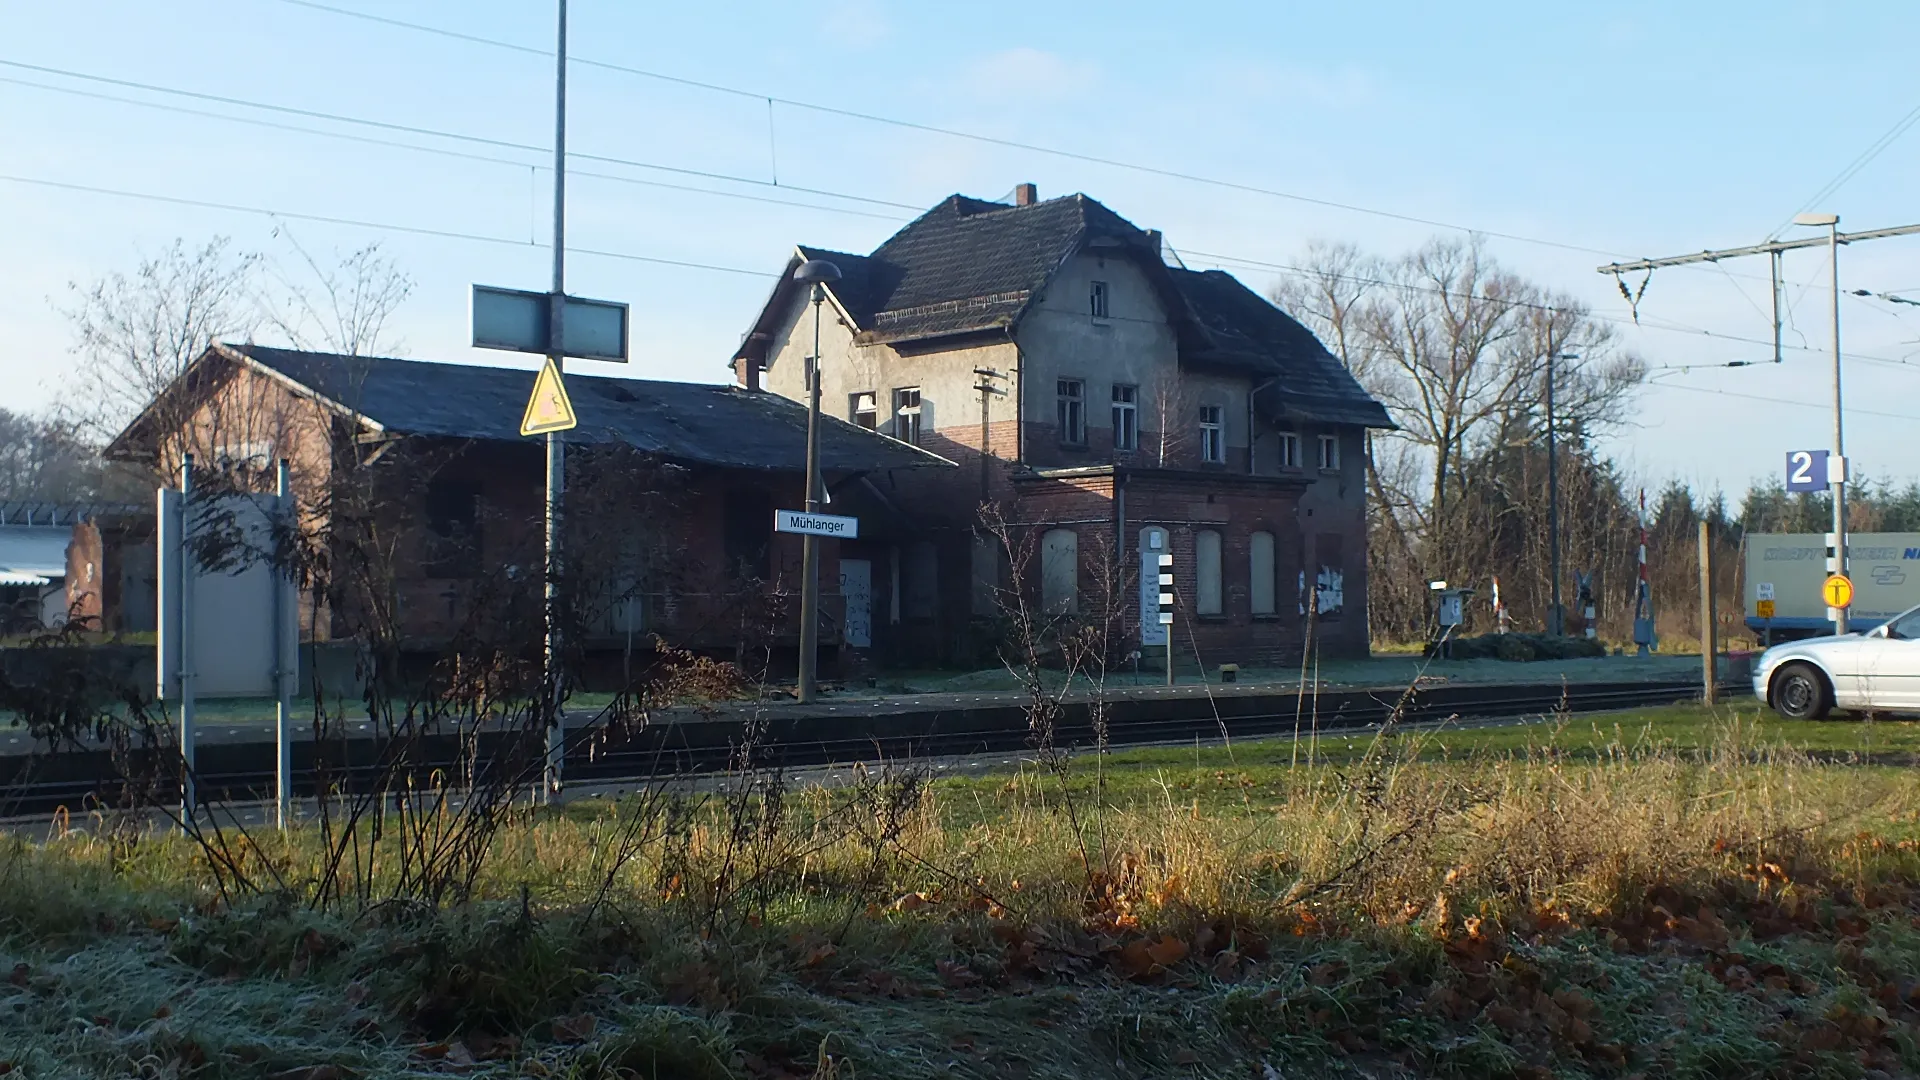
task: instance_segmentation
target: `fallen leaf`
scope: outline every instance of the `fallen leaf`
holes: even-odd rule
[[[364,1003],[370,996],[371,990],[364,982],[355,981],[350,983],[344,988],[343,997],[348,1005],[356,1007]]]
[[[154,1019],[166,1019],[172,1015],[172,1008],[167,1004],[163,1003],[154,1010]]]
[[[956,989],[978,985],[981,981],[981,977],[966,965],[946,960],[941,960],[936,962],[936,970],[943,983]]]
[[[1215,956],[1211,968],[1212,974],[1217,979],[1223,981],[1230,981],[1237,977],[1241,958],[1236,951],[1229,949],[1220,952]]]
[[[468,1067],[475,1064],[475,1057],[469,1049],[463,1042],[457,1040],[450,1043],[445,1059],[449,1065]]]
[[[1183,1048],[1173,1053],[1172,1062],[1178,1066],[1190,1066],[1199,1064],[1201,1060],[1200,1056],[1191,1049]]]
[[[803,961],[805,967],[816,967],[825,960],[837,954],[837,948],[831,943],[824,943],[817,946],[808,952]]]
[[[918,892],[904,894],[891,905],[892,910],[904,913],[912,913],[932,905],[933,901],[926,894]]]
[[[8,977],[8,982],[15,986],[23,987],[28,984],[31,973],[31,968],[27,963],[21,962],[14,965]]]
[[[591,1038],[597,1027],[597,1020],[592,1014],[582,1014],[557,1018],[552,1023],[552,1028],[555,1039],[562,1042],[583,1042]]]

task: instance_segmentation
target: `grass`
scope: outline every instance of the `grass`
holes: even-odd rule
[[[1745,706],[1573,718],[1529,727],[1319,738],[1310,766],[1290,742],[1144,749],[934,783],[916,792],[888,783],[681,805],[625,865],[613,866],[618,837],[649,810],[631,799],[525,815],[498,834],[470,902],[436,907],[411,901],[313,908],[317,836],[261,837],[244,858],[277,867],[290,886],[223,900],[200,848],[171,837],[0,843],[0,1016],[0,1059],[27,1076],[497,1076],[640,1077],[1891,1076],[1920,1071],[1920,849],[1920,778],[1856,756],[1920,743],[1914,724],[1788,725]],[[392,839],[363,870],[378,896],[398,878]]]

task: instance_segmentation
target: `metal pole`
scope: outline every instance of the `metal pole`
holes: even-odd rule
[[[276,559],[273,594],[275,653],[276,725],[276,825],[283,831],[289,827],[291,816],[291,697],[297,666],[297,638],[290,569]],[[276,490],[278,511],[282,516],[283,527],[290,530],[298,524],[291,493],[289,461],[283,458],[278,461]]]
[[[803,556],[798,695],[800,703],[812,703],[817,695],[816,675],[819,619],[819,556],[818,537],[809,533],[802,535]],[[814,327],[813,349],[807,365],[808,413],[806,444],[806,485],[805,508],[810,515],[819,511],[819,476],[818,437],[820,402],[820,332],[821,308],[825,298],[825,286],[817,282],[813,285]]]
[[[193,454],[185,454],[180,470],[179,529],[179,556],[180,576],[177,611],[179,628],[180,748],[183,763],[181,809],[182,824],[190,827],[194,819],[197,796],[195,779],[196,753],[195,745],[193,595],[198,566],[190,543]]]
[[[1176,679],[1175,670],[1175,649],[1173,635],[1173,625],[1169,623],[1165,625],[1166,637],[1166,686],[1175,686]]]
[[[1717,703],[1716,640],[1716,619],[1712,575],[1711,529],[1709,521],[1701,520],[1698,531],[1698,550],[1700,598],[1700,634],[1702,654],[1703,700],[1709,707]]]
[[[547,734],[546,758],[542,789],[544,801],[553,802],[561,791],[564,748],[564,730],[561,706],[565,694],[561,669],[561,636],[558,579],[562,571],[562,505],[565,489],[565,449],[560,432],[549,432],[546,437],[546,498],[545,531],[546,567],[544,594],[545,619],[544,666],[546,700],[544,706]],[[548,357],[558,375],[564,368],[564,219],[567,45],[566,0],[558,0],[558,25],[556,59],[555,130],[552,252],[553,264]]]
[[[1842,406],[1842,371],[1840,299],[1841,295],[1838,274],[1838,235],[1837,216],[1830,225],[1829,239],[1832,281],[1833,359],[1833,454],[1843,463],[1841,475],[1830,480],[1833,506],[1833,529],[1835,536],[1835,573],[1845,574],[1848,570],[1846,516],[1845,470],[1851,469],[1845,462],[1844,432]],[[1835,607],[1833,620],[1836,634],[1847,634],[1849,630],[1848,610],[1843,607]]]
[[[1563,630],[1557,472],[1557,443],[1554,386],[1554,350],[1549,347],[1546,359],[1546,388],[1545,399],[1547,419],[1549,505],[1548,509],[1551,586],[1547,633],[1560,636]]]

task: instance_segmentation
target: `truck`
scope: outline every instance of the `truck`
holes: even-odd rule
[[[1743,596],[1746,625],[1767,644],[1831,633],[1832,625],[1822,590],[1827,573],[1827,534],[1750,534],[1745,537]],[[1920,604],[1920,533],[1849,533],[1848,562],[1855,595],[1849,610],[1849,630],[1867,631]]]

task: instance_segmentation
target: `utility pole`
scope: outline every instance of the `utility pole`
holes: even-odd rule
[[[810,287],[814,316],[812,355],[808,357],[805,373],[808,396],[805,461],[806,479],[805,510],[810,516],[819,513],[822,487],[818,442],[820,422],[821,368],[820,328],[827,283],[842,279],[838,266],[827,260],[812,259],[805,262],[794,271],[794,280]],[[810,532],[802,534],[802,584],[797,696],[800,703],[811,703],[816,699],[819,619],[819,535]]]
[[[992,368],[975,368],[974,372],[980,379],[974,388],[981,396],[980,498],[983,504],[990,500],[991,492],[990,415],[989,409],[991,397],[996,395],[1005,396],[1007,391],[994,384],[1006,378],[1004,374]]]
[[[1547,630],[1548,635],[1559,636],[1564,632],[1564,619],[1561,586],[1561,549],[1559,527],[1558,460],[1555,406],[1554,351],[1549,340],[1546,361],[1546,375],[1545,398],[1549,458],[1548,462],[1550,574],[1550,605]]]
[[[1832,271],[1833,363],[1833,444],[1830,461],[1833,510],[1833,541],[1829,572],[1844,574],[1848,567],[1845,507],[1845,486],[1849,469],[1844,454],[1840,294],[1837,255],[1839,245],[1891,237],[1920,234],[1919,224],[1841,234],[1837,231],[1838,215],[1827,213],[1796,214],[1794,224],[1828,228],[1828,237],[1777,241],[1737,248],[1704,251],[1694,254],[1607,264],[1596,269],[1599,273],[1616,277],[1628,272],[1650,272],[1662,268],[1762,254],[1769,255],[1773,272],[1775,349],[1773,363],[1783,362],[1778,297],[1780,287],[1781,253],[1824,245],[1829,248]],[[1828,608],[1837,634],[1849,632],[1846,608]],[[1726,367],[1750,366],[1753,361],[1732,361]]]
[[[1848,569],[1846,526],[1846,474],[1842,401],[1842,366],[1840,301],[1841,295],[1838,271],[1838,214],[1817,215],[1796,215],[1796,224],[1817,226],[1824,223],[1828,228],[1832,293],[1833,395],[1833,458],[1840,462],[1838,476],[1830,478],[1832,490],[1834,546],[1833,565],[1829,567],[1829,574],[1846,574]],[[1836,634],[1844,635],[1849,632],[1848,607],[1833,607],[1831,611]]]
[[[1709,706],[1717,704],[1716,637],[1716,614],[1714,600],[1712,566],[1711,523],[1703,519],[1698,525],[1698,552],[1700,599],[1700,635],[1703,669],[1703,701]]]
[[[564,699],[559,580],[562,569],[562,507],[565,490],[565,449],[561,430],[546,433],[545,582],[545,629],[544,652],[547,738],[546,757],[542,789],[545,802],[556,801],[561,790],[564,749],[564,723],[561,707]],[[563,374],[565,297],[564,280],[564,213],[567,46],[567,0],[558,0],[552,249],[553,265],[550,305],[548,359],[557,374]]]

